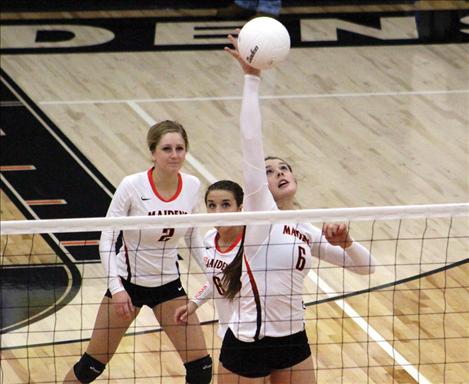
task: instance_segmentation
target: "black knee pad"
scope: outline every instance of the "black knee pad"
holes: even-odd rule
[[[74,366],[74,372],[76,377],[81,383],[85,384],[93,382],[104,370],[106,365],[100,362],[85,352],[78,362]]]
[[[210,384],[212,377],[212,359],[210,355],[205,356],[205,357],[192,361],[185,363],[184,365],[186,369],[186,384]]]

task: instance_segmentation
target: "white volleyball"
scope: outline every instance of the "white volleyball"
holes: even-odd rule
[[[268,17],[257,17],[245,24],[241,30],[238,37],[238,48],[241,58],[252,66],[258,69],[268,69],[273,67],[279,62],[285,60],[288,55],[290,48],[290,37],[288,32],[284,25],[275,19]]]

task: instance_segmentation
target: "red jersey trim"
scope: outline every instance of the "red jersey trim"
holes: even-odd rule
[[[245,253],[243,256],[245,263],[247,271],[248,276],[250,281],[253,292],[255,302],[256,306],[256,331],[254,337],[255,340],[259,340],[260,331],[262,323],[262,315],[261,308],[260,297],[257,285],[255,279]]]
[[[218,253],[225,254],[229,252],[237,246],[240,242],[243,237],[243,232],[245,231],[241,231],[241,232],[237,238],[234,241],[226,250],[222,251],[220,248],[218,243],[219,237],[220,236],[218,232],[217,233],[215,237],[214,244],[215,242],[215,247]]]
[[[132,273],[129,259],[128,250],[127,246],[125,242],[124,237],[122,240],[123,242],[125,254],[125,258],[127,269],[127,281],[130,282],[132,277]]]
[[[152,175],[152,171],[155,167],[151,167],[147,172],[149,182],[153,191],[157,198],[164,202],[170,202],[175,200],[179,195],[182,189],[182,178],[180,173],[178,173],[178,186],[176,191],[174,195],[169,199],[165,199],[159,194],[155,185],[154,182]]]

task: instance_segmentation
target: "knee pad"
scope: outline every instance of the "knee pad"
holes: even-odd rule
[[[85,352],[78,362],[74,366],[74,372],[76,377],[81,383],[86,384],[93,382],[104,370],[106,365],[100,362]]]
[[[184,364],[186,371],[186,384],[210,384],[212,377],[212,358],[208,355],[204,357],[193,361],[191,361]]]

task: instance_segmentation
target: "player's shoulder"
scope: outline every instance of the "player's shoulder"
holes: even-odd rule
[[[186,185],[195,187],[200,188],[201,183],[199,179],[196,176],[182,172],[180,172],[181,177],[184,184]]]
[[[128,175],[123,178],[120,184],[122,186],[128,186],[142,183],[147,182],[148,178],[148,171],[143,171],[141,172],[140,172]]]
[[[213,228],[206,232],[206,233],[204,237],[204,245],[207,246],[213,246],[217,232],[218,231],[214,228]]]

